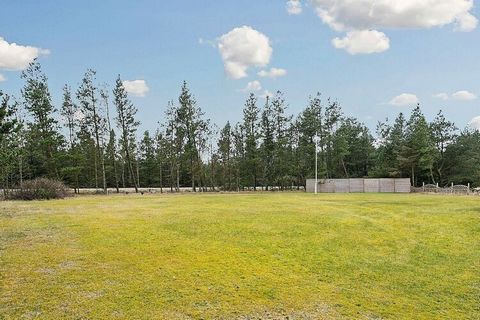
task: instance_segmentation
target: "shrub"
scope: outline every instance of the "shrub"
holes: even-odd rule
[[[23,184],[23,188],[14,190],[7,195],[7,199],[14,200],[39,200],[62,199],[69,195],[68,189],[61,181],[44,178],[37,178],[37,179],[25,181]]]

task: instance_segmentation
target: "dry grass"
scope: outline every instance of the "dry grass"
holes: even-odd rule
[[[259,194],[205,194],[138,196],[82,197],[46,202],[0,202],[0,319],[286,319],[478,319],[480,315],[480,204],[477,198],[415,195],[315,195],[296,193]]]

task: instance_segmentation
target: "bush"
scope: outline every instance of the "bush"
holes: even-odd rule
[[[37,178],[37,179],[25,181],[22,189],[17,189],[12,191],[7,195],[7,199],[14,200],[39,200],[62,199],[69,195],[68,189],[61,181],[44,178]]]

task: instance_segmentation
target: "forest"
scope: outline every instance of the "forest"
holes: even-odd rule
[[[19,95],[0,92],[0,188],[5,192],[13,188],[21,188],[25,181],[41,177],[60,180],[76,191],[82,188],[94,188],[104,192],[109,188],[157,188],[174,192],[186,187],[194,191],[290,190],[304,188],[306,179],[314,177],[316,149],[318,153],[319,178],[388,177],[409,177],[414,185],[433,183],[442,186],[452,183],[480,186],[480,132],[471,128],[459,129],[440,112],[429,122],[418,105],[408,114],[401,113],[392,121],[380,121],[374,133],[357,119],[344,113],[339,102],[316,94],[309,98],[305,108],[297,115],[290,115],[283,93],[279,91],[264,100],[251,93],[243,105],[243,119],[237,123],[213,124],[199,106],[186,82],[181,85],[178,99],[168,102],[167,112],[158,115],[158,128],[153,132],[139,132],[138,109],[130,100],[119,75],[111,91],[97,82],[95,70],[87,70],[78,87],[64,86],[61,106],[53,104],[47,78],[37,60],[21,73],[24,84]],[[318,150],[313,141],[318,136]]]

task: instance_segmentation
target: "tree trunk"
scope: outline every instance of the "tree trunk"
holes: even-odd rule
[[[115,181],[116,191],[118,195],[119,192],[119,183],[118,179],[117,166],[115,156],[115,154],[112,155],[114,171]]]
[[[412,182],[412,186],[414,187],[416,186],[415,182],[415,178],[414,165],[412,165],[411,170],[412,178],[411,176]]]
[[[179,192],[180,190],[180,178],[179,174],[180,170],[178,162],[176,165],[176,191]]]
[[[159,178],[160,180],[160,190],[162,194],[163,192],[163,166],[161,160],[160,162]]]

